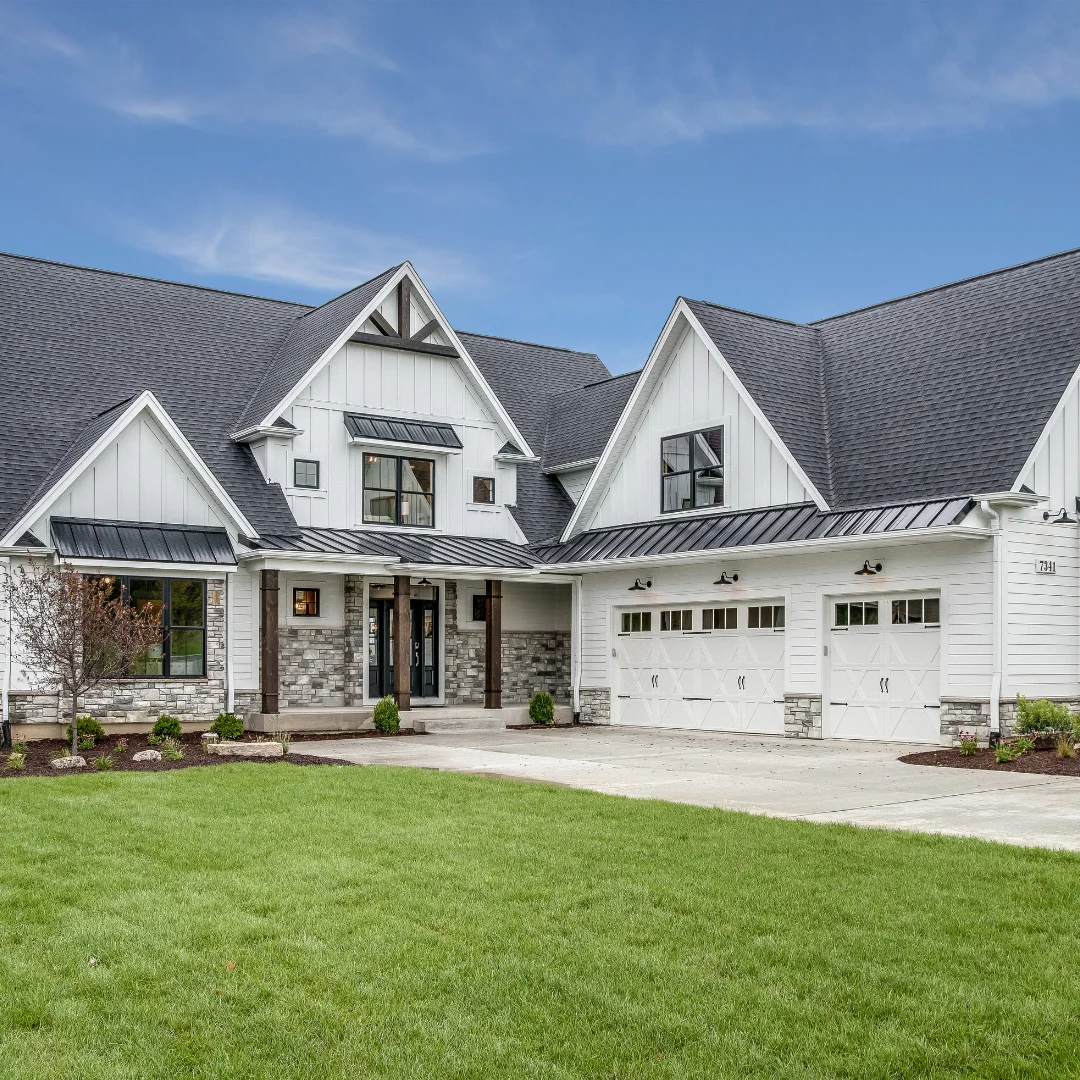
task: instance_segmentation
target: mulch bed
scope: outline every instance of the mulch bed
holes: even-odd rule
[[[164,771],[199,766],[221,766],[239,762],[280,763],[282,759],[222,757],[205,753],[198,733],[185,733],[180,741],[184,752],[183,759],[139,762],[132,761],[133,754],[146,749],[161,749],[149,743],[146,733],[126,735],[127,749],[125,753],[114,753],[121,735],[108,735],[91,750],[80,752],[87,762],[86,768],[70,770],[53,769],[51,761],[71,746],[67,740],[49,739],[29,741],[24,770],[16,771],[6,767],[10,750],[0,750],[0,778],[27,776],[68,776],[100,771],[95,767],[95,759],[104,753],[113,757],[112,771]],[[296,765],[349,764],[303,754],[299,749],[291,750],[284,760]],[[413,731],[405,730],[398,733],[387,734],[376,732],[352,732],[337,737],[360,738],[392,738],[414,735]],[[299,743],[336,737],[304,733],[291,736],[291,748]],[[254,736],[245,734],[244,741],[255,741]],[[267,734],[264,741],[272,741],[273,737]]]
[[[992,750],[980,748],[974,755],[965,756],[957,749],[948,749],[910,754],[900,758],[901,762],[918,765],[968,769],[977,769],[1080,777],[1080,753],[1074,758],[1059,758],[1053,749],[1037,749],[1009,763],[997,764]]]

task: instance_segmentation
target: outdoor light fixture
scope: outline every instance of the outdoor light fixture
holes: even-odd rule
[[[417,583],[418,587],[424,587],[433,585],[433,583],[426,578],[426,575]]]
[[[1066,508],[1062,507],[1059,512],[1059,515],[1054,519],[1052,523],[1057,524],[1070,524],[1075,523],[1075,519],[1069,516]],[[1051,516],[1051,511],[1044,511],[1043,517],[1044,521],[1049,520]]]
[[[715,585],[729,585],[739,581],[739,575],[736,573],[729,577],[726,571],[723,571],[718,579],[712,583]]]
[[[883,568],[880,561],[872,566],[867,559],[861,568],[855,572],[856,576],[873,576],[881,572]]]
[[[636,578],[634,584],[629,587],[628,591],[646,591],[647,589],[652,587],[652,580],[648,580],[643,584],[640,578]]]

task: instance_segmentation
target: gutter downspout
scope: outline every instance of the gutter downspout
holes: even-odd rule
[[[12,745],[9,704],[9,690],[12,678],[13,663],[12,659],[13,645],[13,628],[9,604],[5,609],[5,654],[2,689],[0,693],[0,746],[8,748]],[[0,561],[3,567],[3,582],[5,595],[11,580],[11,558],[5,555]]]
[[[234,573],[227,571],[225,575],[225,634],[226,642],[225,685],[226,694],[225,699],[225,712],[232,714],[234,710],[233,638],[233,585]]]
[[[575,719],[580,719],[581,646],[582,598],[582,579],[580,575],[574,577],[572,581],[571,677],[572,681],[572,706]]]
[[[992,613],[992,636],[993,670],[990,694],[990,737],[1001,734],[1000,715],[1000,702],[1003,662],[1003,627],[1004,617],[1002,597],[1002,570],[1004,535],[1000,515],[987,500],[982,500],[981,509],[990,518],[993,534]]]

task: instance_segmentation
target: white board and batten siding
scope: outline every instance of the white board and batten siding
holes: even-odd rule
[[[585,488],[594,471],[595,466],[589,466],[581,469],[570,470],[556,474],[559,481],[573,502],[578,503]]]
[[[524,540],[505,505],[516,503],[516,468],[493,460],[507,438],[485,403],[477,396],[456,359],[351,342],[344,346],[298,395],[284,417],[303,432],[289,443],[284,489],[300,526],[339,528],[362,528],[361,469],[362,448],[350,444],[344,421],[346,411],[451,423],[461,436],[463,451],[449,454],[431,453],[417,447],[416,456],[435,459],[435,529],[452,534]],[[320,490],[293,487],[293,461],[298,458],[320,462]],[[471,502],[473,475],[495,478],[495,506],[476,505]],[[383,453],[400,454],[408,451],[386,449]]]
[[[604,490],[598,493],[596,509],[579,527],[588,529],[653,519],[661,515],[660,441],[667,436],[720,425],[725,426],[725,506],[731,510],[808,501],[809,494],[743,396],[712,355],[695,330],[687,329],[671,356],[651,398],[639,417],[621,460],[608,466],[613,468]]]
[[[1074,379],[1050,420],[1034,453],[1017,483],[1048,497],[1052,509],[1056,510],[1063,506],[1073,513],[1076,498],[1080,493],[1080,384]]]

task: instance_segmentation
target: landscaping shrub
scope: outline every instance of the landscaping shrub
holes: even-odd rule
[[[24,754],[28,753],[28,744],[26,740],[21,738],[13,740],[12,745],[12,750],[17,753]]]
[[[1074,718],[1065,705],[1051,702],[1046,699],[1030,700],[1017,695],[1017,712],[1016,733],[1024,733],[1052,735],[1073,730]]]
[[[995,747],[995,760],[997,764],[1002,764],[1014,761],[1020,756],[1020,752],[1011,741],[1005,740],[1000,740]]]
[[[1074,744],[1074,734],[1070,732],[1068,733],[1059,733],[1055,739],[1055,750],[1058,757],[1063,759],[1075,757],[1076,752]]]
[[[113,749],[113,753],[123,755],[128,749],[128,742],[126,738],[121,737],[117,741]]]
[[[545,691],[535,691],[531,697],[529,705],[529,715],[531,723],[546,726],[554,723],[554,703],[550,694]]]
[[[9,754],[7,762],[7,767],[14,771],[22,771],[25,767],[26,753],[16,751]]]
[[[96,739],[92,736],[84,736],[80,735],[78,742],[78,748],[82,751],[87,751],[93,749],[96,744]]]
[[[163,759],[172,760],[181,760],[184,756],[184,751],[178,739],[170,736],[163,736],[161,739],[161,754]]]
[[[96,718],[89,716],[81,716],[76,719],[79,738],[90,738],[96,741],[104,738],[104,731],[100,723]],[[66,739],[70,742],[72,734],[70,723],[66,728],[65,735]],[[87,748],[92,748],[95,742],[91,742]]]
[[[400,721],[398,707],[392,696],[388,695],[379,701],[375,707],[373,719],[375,729],[380,732],[387,733],[398,732],[400,728]]]
[[[1035,737],[1030,735],[1020,735],[1014,741],[1014,746],[1019,756],[1035,751],[1036,741]]]
[[[237,740],[242,736],[244,729],[242,720],[233,713],[220,713],[209,730],[224,740]]]
[[[161,740],[167,737],[174,739],[179,739],[182,734],[182,729],[180,721],[177,717],[164,714],[158,717],[153,727],[152,734]]]
[[[976,752],[978,748],[978,741],[977,737],[974,733],[964,732],[960,732],[960,752],[965,756],[973,756]]]
[[[102,754],[95,759],[94,764],[99,771],[106,771],[112,769],[114,764],[112,755]]]

